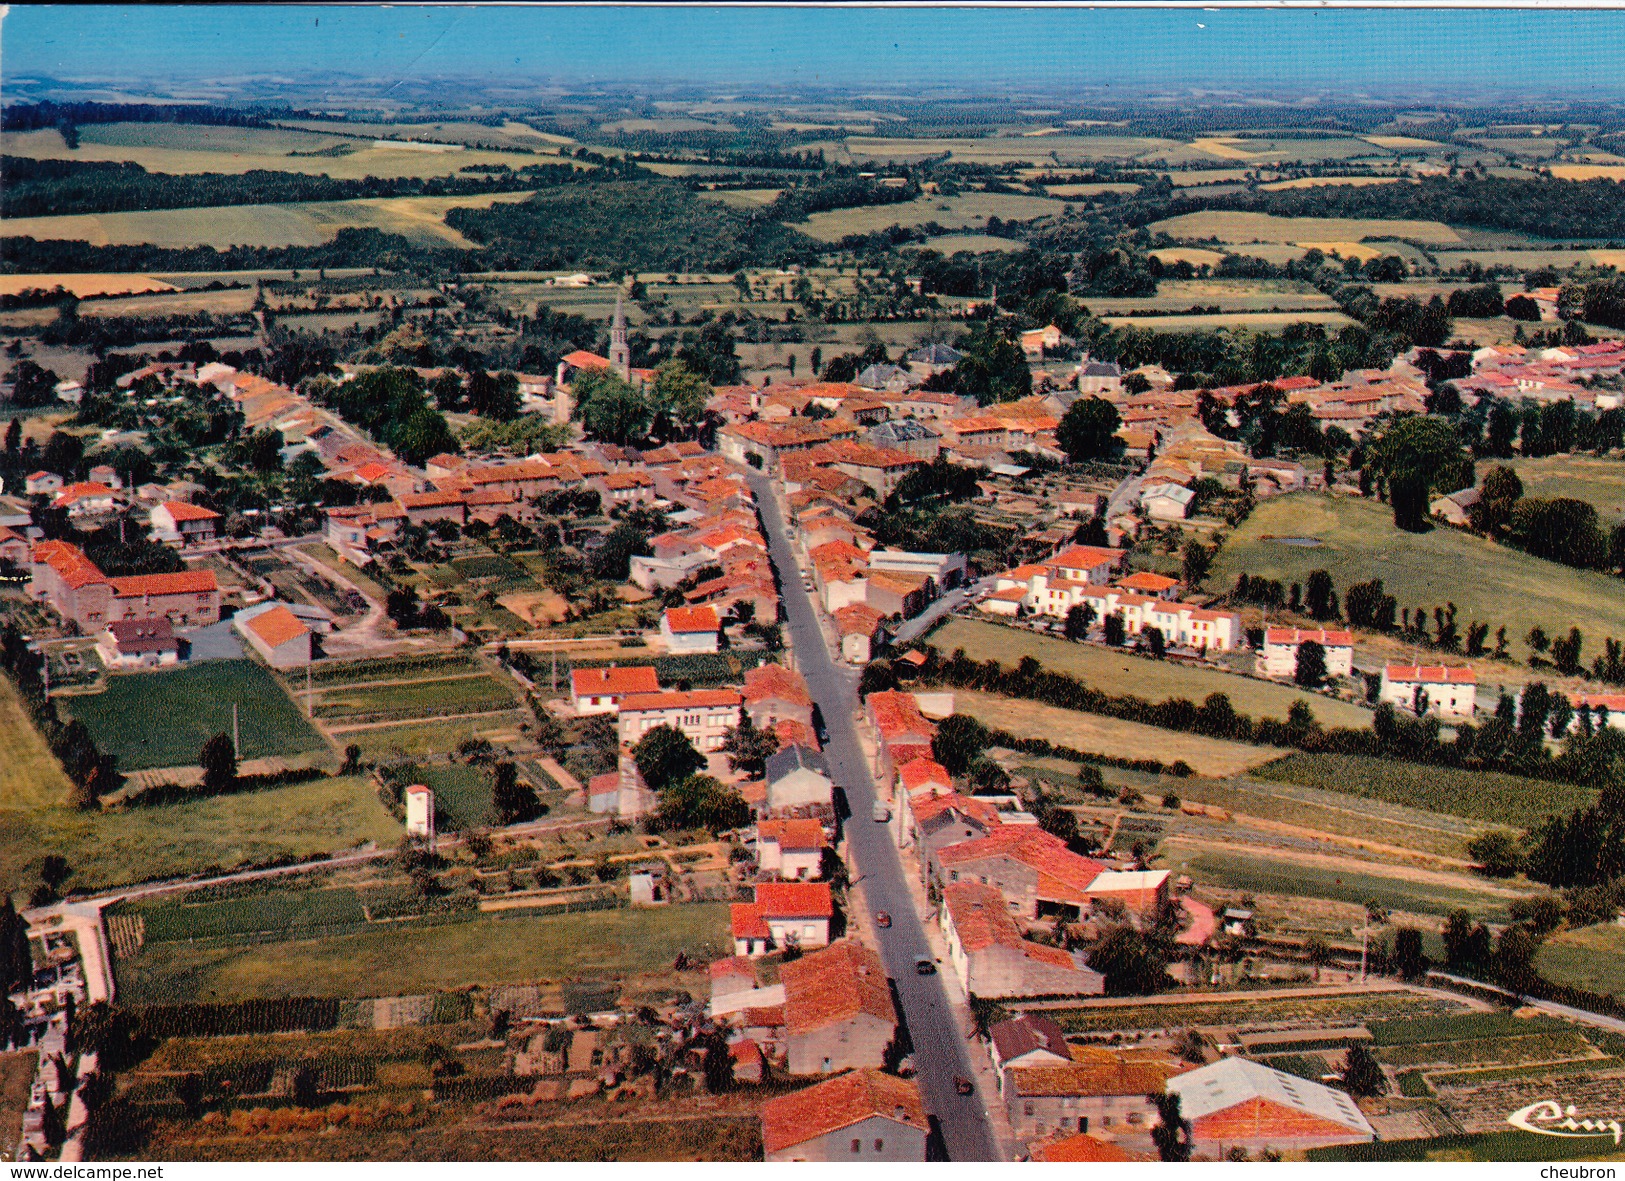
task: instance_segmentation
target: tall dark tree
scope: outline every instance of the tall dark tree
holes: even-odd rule
[[[632,749],[632,757],[647,787],[658,793],[670,784],[696,774],[705,767],[705,761],[682,731],[668,724],[662,724],[646,732]]]
[[[1176,1092],[1151,1093],[1147,1098],[1157,1108],[1159,1122],[1151,1129],[1151,1139],[1158,1152],[1159,1159],[1164,1162],[1188,1162],[1191,1158],[1193,1146],[1191,1122],[1183,1117],[1180,1095]]]
[[[1121,443],[1114,434],[1122,423],[1115,405],[1102,398],[1089,397],[1076,400],[1062,418],[1056,432],[1057,442],[1073,462],[1111,459],[1121,452]]]
[[[231,736],[219,732],[206,740],[200,751],[199,762],[204,772],[203,781],[205,789],[211,792],[228,792],[234,788],[237,780],[238,766],[237,754]]]
[[[963,776],[988,746],[989,734],[985,725],[973,716],[956,712],[941,722],[932,741],[932,755],[950,774]]]

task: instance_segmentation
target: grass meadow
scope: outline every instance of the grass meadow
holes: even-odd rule
[[[983,226],[990,217],[1021,221],[1059,214],[1066,203],[1052,198],[1012,194],[973,192],[950,197],[926,196],[904,203],[833,210],[813,214],[803,223],[794,223],[792,227],[821,241],[834,242],[847,235],[871,233],[895,225],[910,227],[935,222],[950,230]]]
[[[1542,974],[1552,981],[1625,998],[1625,927],[1610,922],[1589,927],[1554,934],[1545,941],[1537,957],[1537,965]]]
[[[1418,535],[1401,532],[1393,526],[1389,508],[1373,501],[1300,492],[1262,502],[1221,548],[1206,586],[1214,589],[1232,587],[1240,573],[1302,583],[1312,569],[1328,569],[1341,596],[1353,584],[1379,577],[1403,607],[1432,607],[1455,601],[1462,631],[1472,619],[1488,622],[1492,630],[1505,624],[1515,657],[1523,655],[1522,638],[1535,623],[1554,635],[1578,625],[1587,641],[1587,661],[1606,636],[1625,637],[1625,583],[1601,573],[1573,570],[1443,526]],[[1275,537],[1313,537],[1322,543],[1315,547],[1279,544]]]
[[[1442,222],[1400,219],[1288,218],[1267,214],[1238,211],[1206,210],[1159,221],[1149,227],[1152,233],[1164,232],[1177,239],[1204,240],[1215,238],[1222,242],[1265,242],[1298,243],[1359,242],[1367,238],[1402,238],[1440,246],[1463,243],[1463,237]]]
[[[1224,692],[1240,713],[1284,719],[1293,703],[1304,700],[1324,726],[1369,726],[1372,713],[1363,707],[1267,681],[1114,652],[1097,645],[1075,643],[993,623],[953,617],[929,639],[944,655],[962,647],[971,660],[995,659],[1010,667],[1028,655],[1040,661],[1046,669],[1073,674],[1089,685],[1114,694],[1133,694],[1157,701],[1180,696],[1198,703],[1214,692]]]
[[[170,670],[109,676],[104,693],[58,698],[59,710],[84,722],[103,749],[116,754],[120,771],[196,765],[202,744],[214,734],[232,732],[232,705],[238,706],[241,759],[296,755],[325,749],[325,744],[269,671],[247,659],[214,661]]]

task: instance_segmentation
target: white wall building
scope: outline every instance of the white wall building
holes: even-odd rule
[[[1476,706],[1476,675],[1472,669],[1438,666],[1416,666],[1386,665],[1383,672],[1379,696],[1380,701],[1421,714],[1431,714],[1445,720],[1471,720]],[[1415,709],[1419,703],[1424,707],[1420,710]]]
[[[1353,641],[1351,631],[1341,630],[1284,628],[1271,627],[1266,630],[1264,647],[1257,660],[1255,670],[1259,675],[1290,680],[1296,675],[1297,657],[1300,645],[1308,640],[1319,643],[1325,651],[1326,675],[1346,677],[1352,674]]]

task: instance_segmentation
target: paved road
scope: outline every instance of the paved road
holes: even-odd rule
[[[964,1033],[950,1005],[940,975],[920,976],[915,971],[915,957],[931,955],[889,827],[871,820],[874,790],[868,764],[853,721],[857,706],[854,673],[834,664],[796,566],[778,502],[767,477],[751,474],[749,478],[767,530],[772,560],[781,573],[783,597],[798,664],[823,715],[829,736],[824,756],[837,783],[844,787],[853,814],[846,826],[854,879],[861,878],[868,906],[892,914],[892,928],[880,933],[880,955],[896,985],[914,1046],[914,1057],[926,1109],[939,1120],[948,1157],[960,1161],[998,1159],[992,1127],[976,1096],[960,1096],[953,1086],[953,1076],[974,1077]]]
[[[936,600],[921,614],[905,622],[899,629],[893,641],[899,646],[909,643],[929,629],[939,618],[963,605],[976,590],[985,583],[991,586],[992,580],[982,580],[953,589]]]

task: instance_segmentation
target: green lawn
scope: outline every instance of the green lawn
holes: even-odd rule
[[[1010,667],[1029,655],[1039,660],[1047,669],[1074,674],[1091,686],[1112,694],[1132,694],[1156,701],[1178,696],[1199,703],[1214,691],[1227,694],[1237,711],[1254,716],[1272,716],[1284,719],[1294,701],[1306,701],[1324,726],[1366,727],[1370,724],[1371,712],[1362,707],[1250,677],[1121,654],[1093,644],[1079,644],[993,623],[954,618],[932,635],[931,642],[946,655],[961,647],[972,660],[996,659]]]
[[[1625,997],[1625,926],[1607,923],[1556,934],[1545,940],[1537,958],[1537,964],[1542,974],[1553,981],[1619,997]]]
[[[653,909],[627,909],[552,916],[529,916],[521,911],[484,915],[466,921],[418,926],[404,924],[331,938],[228,947],[173,942],[146,946],[138,957],[118,963],[120,998],[126,1003],[222,1000],[301,995],[356,997],[422,993],[471,985],[671,975],[671,965],[679,950],[700,958],[725,954],[730,948],[726,904],[692,904]]]
[[[360,778],[342,778],[122,812],[81,813],[53,807],[7,816],[0,828],[0,889],[31,886],[41,857],[48,853],[61,853],[75,870],[69,887],[92,889],[267,861],[279,857],[304,857],[347,850],[368,841],[391,846],[401,837],[401,827],[383,807],[370,785]]]
[[[1240,573],[1302,583],[1313,569],[1328,569],[1341,596],[1353,584],[1379,577],[1404,608],[1428,608],[1454,601],[1462,631],[1474,619],[1507,628],[1513,656],[1526,655],[1522,638],[1536,623],[1553,635],[1578,625],[1586,639],[1587,659],[1606,636],[1625,637],[1625,583],[1601,573],[1574,570],[1441,526],[1423,534],[1407,534],[1394,528],[1389,507],[1373,501],[1300,492],[1262,502],[1221,548],[1206,586],[1215,589],[1232,587]],[[1316,547],[1289,545],[1267,539],[1311,537],[1322,542]]]
[[[1593,789],[1494,772],[1460,770],[1364,756],[1295,753],[1255,768],[1250,774],[1255,778],[1335,791],[1433,812],[1459,816],[1492,825],[1529,827],[1556,813],[1566,813],[1594,802],[1597,794]]]
[[[269,671],[250,660],[220,660],[170,670],[109,676],[104,693],[58,698],[59,710],[85,722],[101,747],[117,756],[119,770],[196,765],[202,743],[216,733],[232,733],[233,705],[237,705],[242,759],[294,755],[327,749],[324,742]]]
[[[349,731],[338,735],[337,741],[342,745],[354,744],[361,748],[363,758],[375,760],[425,756],[454,750],[464,741],[471,738],[487,737],[497,744],[512,740],[521,717],[517,712],[505,715],[470,718],[440,722],[377,727]]]

